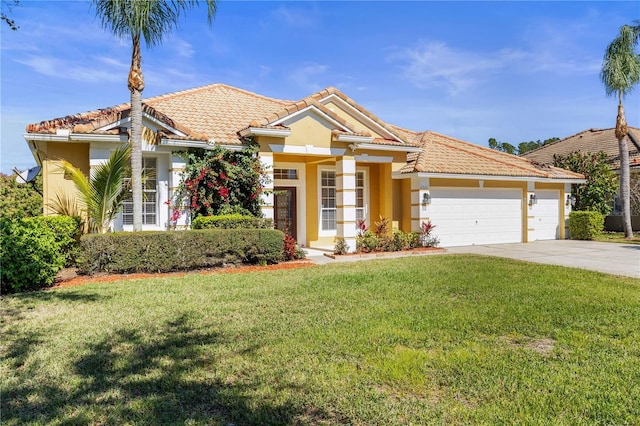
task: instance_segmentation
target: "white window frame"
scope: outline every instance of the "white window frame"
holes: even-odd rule
[[[370,221],[369,212],[370,194],[369,187],[370,189],[369,178],[369,171],[368,167],[358,167],[356,170],[356,229],[357,227],[358,215],[358,211],[361,210],[362,212],[362,217],[365,221],[368,228],[371,226]],[[363,173],[363,206],[358,208],[357,204],[357,176],[359,173]]]
[[[160,196],[159,185],[159,181],[158,158],[152,156],[146,157],[143,157],[143,170],[146,161],[151,160],[155,162],[155,189],[147,189],[144,178],[142,184],[143,188],[143,203],[142,222],[143,226],[158,226],[160,213],[159,208],[159,200]],[[125,206],[130,204],[132,209],[132,197],[128,197],[123,201],[122,220],[123,226],[129,227],[133,225],[133,214],[125,213]],[[151,202],[145,200],[146,194],[155,194],[155,201]],[[146,208],[151,205],[155,206],[153,213],[147,213]],[[154,222],[147,222],[147,215],[154,214]],[[131,216],[131,223],[127,223],[126,217]],[[131,177],[125,177],[125,182],[129,181]]]
[[[337,198],[337,175],[335,167],[318,167],[318,226],[319,236],[333,236],[337,235],[337,221],[338,215]],[[322,198],[323,200],[322,191],[323,187],[322,176],[323,172],[331,172],[334,174],[334,178],[335,186],[333,187],[335,192],[335,208],[322,208]],[[335,211],[336,224],[335,229],[323,229],[323,211],[328,211],[331,210]]]

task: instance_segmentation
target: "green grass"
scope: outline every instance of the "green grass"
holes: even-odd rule
[[[624,233],[620,232],[604,232],[595,240],[602,242],[609,242],[629,244],[640,244],[640,235],[634,234],[633,238],[629,239],[624,239]]]
[[[2,305],[1,420],[2,425],[33,424],[361,424],[585,424],[639,424],[640,411],[640,280],[580,270],[468,255],[447,255],[370,261],[271,272],[143,279],[4,297]]]

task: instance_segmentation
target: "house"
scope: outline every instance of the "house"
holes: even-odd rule
[[[553,164],[555,155],[564,156],[576,151],[596,153],[602,151],[606,153],[608,163],[614,172],[619,173],[620,163],[618,141],[615,135],[615,128],[603,129],[596,129],[592,128],[543,146],[524,154],[525,158],[544,164]],[[631,210],[632,216],[640,216],[640,128],[628,127],[626,139],[629,150],[630,174],[630,181],[632,190],[631,203]],[[613,216],[621,216],[620,204],[617,198],[614,204]],[[633,227],[640,229],[640,221]],[[608,219],[608,222],[615,222]]]
[[[364,219],[369,226],[381,216],[390,218],[394,227],[404,231],[419,230],[422,221],[431,220],[437,227],[435,232],[444,246],[531,241],[541,239],[565,238],[565,219],[571,208],[566,199],[572,183],[583,182],[583,175],[536,163],[433,132],[415,132],[386,123],[337,89],[330,87],[297,101],[275,99],[222,84],[214,84],[143,100],[143,152],[145,167],[156,171],[155,178],[145,182],[144,229],[169,229],[172,207],[165,204],[177,189],[185,162],[177,153],[189,147],[207,148],[215,144],[230,149],[240,149],[249,136],[258,143],[260,159],[267,167],[271,182],[263,196],[263,214],[274,219],[277,229],[288,228],[302,246],[333,248],[335,237],[342,237],[354,248],[357,219]],[[24,136],[38,163],[43,167],[45,212],[51,214],[48,203],[59,193],[71,193],[76,190],[57,165],[62,158],[70,161],[86,173],[107,159],[111,150],[128,140],[130,105],[123,104],[29,125]],[[113,226],[117,230],[132,229],[132,205],[127,203]]]

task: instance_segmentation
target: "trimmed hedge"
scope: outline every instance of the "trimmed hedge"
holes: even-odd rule
[[[604,217],[600,212],[590,211],[572,211],[569,216],[568,225],[571,239],[578,240],[593,240],[601,234],[604,226]]]
[[[266,229],[273,228],[273,221],[270,219],[238,214],[229,214],[227,215],[201,216],[196,217],[192,222],[192,229]]]
[[[1,266],[0,281],[1,293],[38,290],[53,285],[57,272],[65,265],[65,254],[62,249],[67,236],[56,232],[51,228],[56,228],[56,224],[62,224],[64,219],[56,222],[50,221],[43,217],[33,217],[16,220],[0,219],[0,262]],[[55,224],[50,227],[51,222]]]
[[[159,231],[147,232],[128,232],[84,235],[81,240],[81,252],[78,262],[79,272],[87,274],[93,274],[99,272],[124,273],[145,272],[164,272],[220,266],[225,264],[252,263],[276,263],[282,260],[284,234],[280,231],[267,229],[206,229],[174,232]]]

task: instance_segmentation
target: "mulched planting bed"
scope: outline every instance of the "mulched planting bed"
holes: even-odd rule
[[[302,268],[316,265],[310,260],[304,259],[263,266],[259,265],[234,265],[223,267],[201,269],[189,271],[183,271],[160,273],[147,273],[115,274],[101,273],[93,275],[78,275],[76,268],[66,268],[60,271],[56,277],[55,285],[49,289],[64,288],[78,286],[91,283],[107,283],[117,281],[139,279],[165,277],[179,277],[191,274],[202,274],[239,273],[261,271],[286,270]]]

